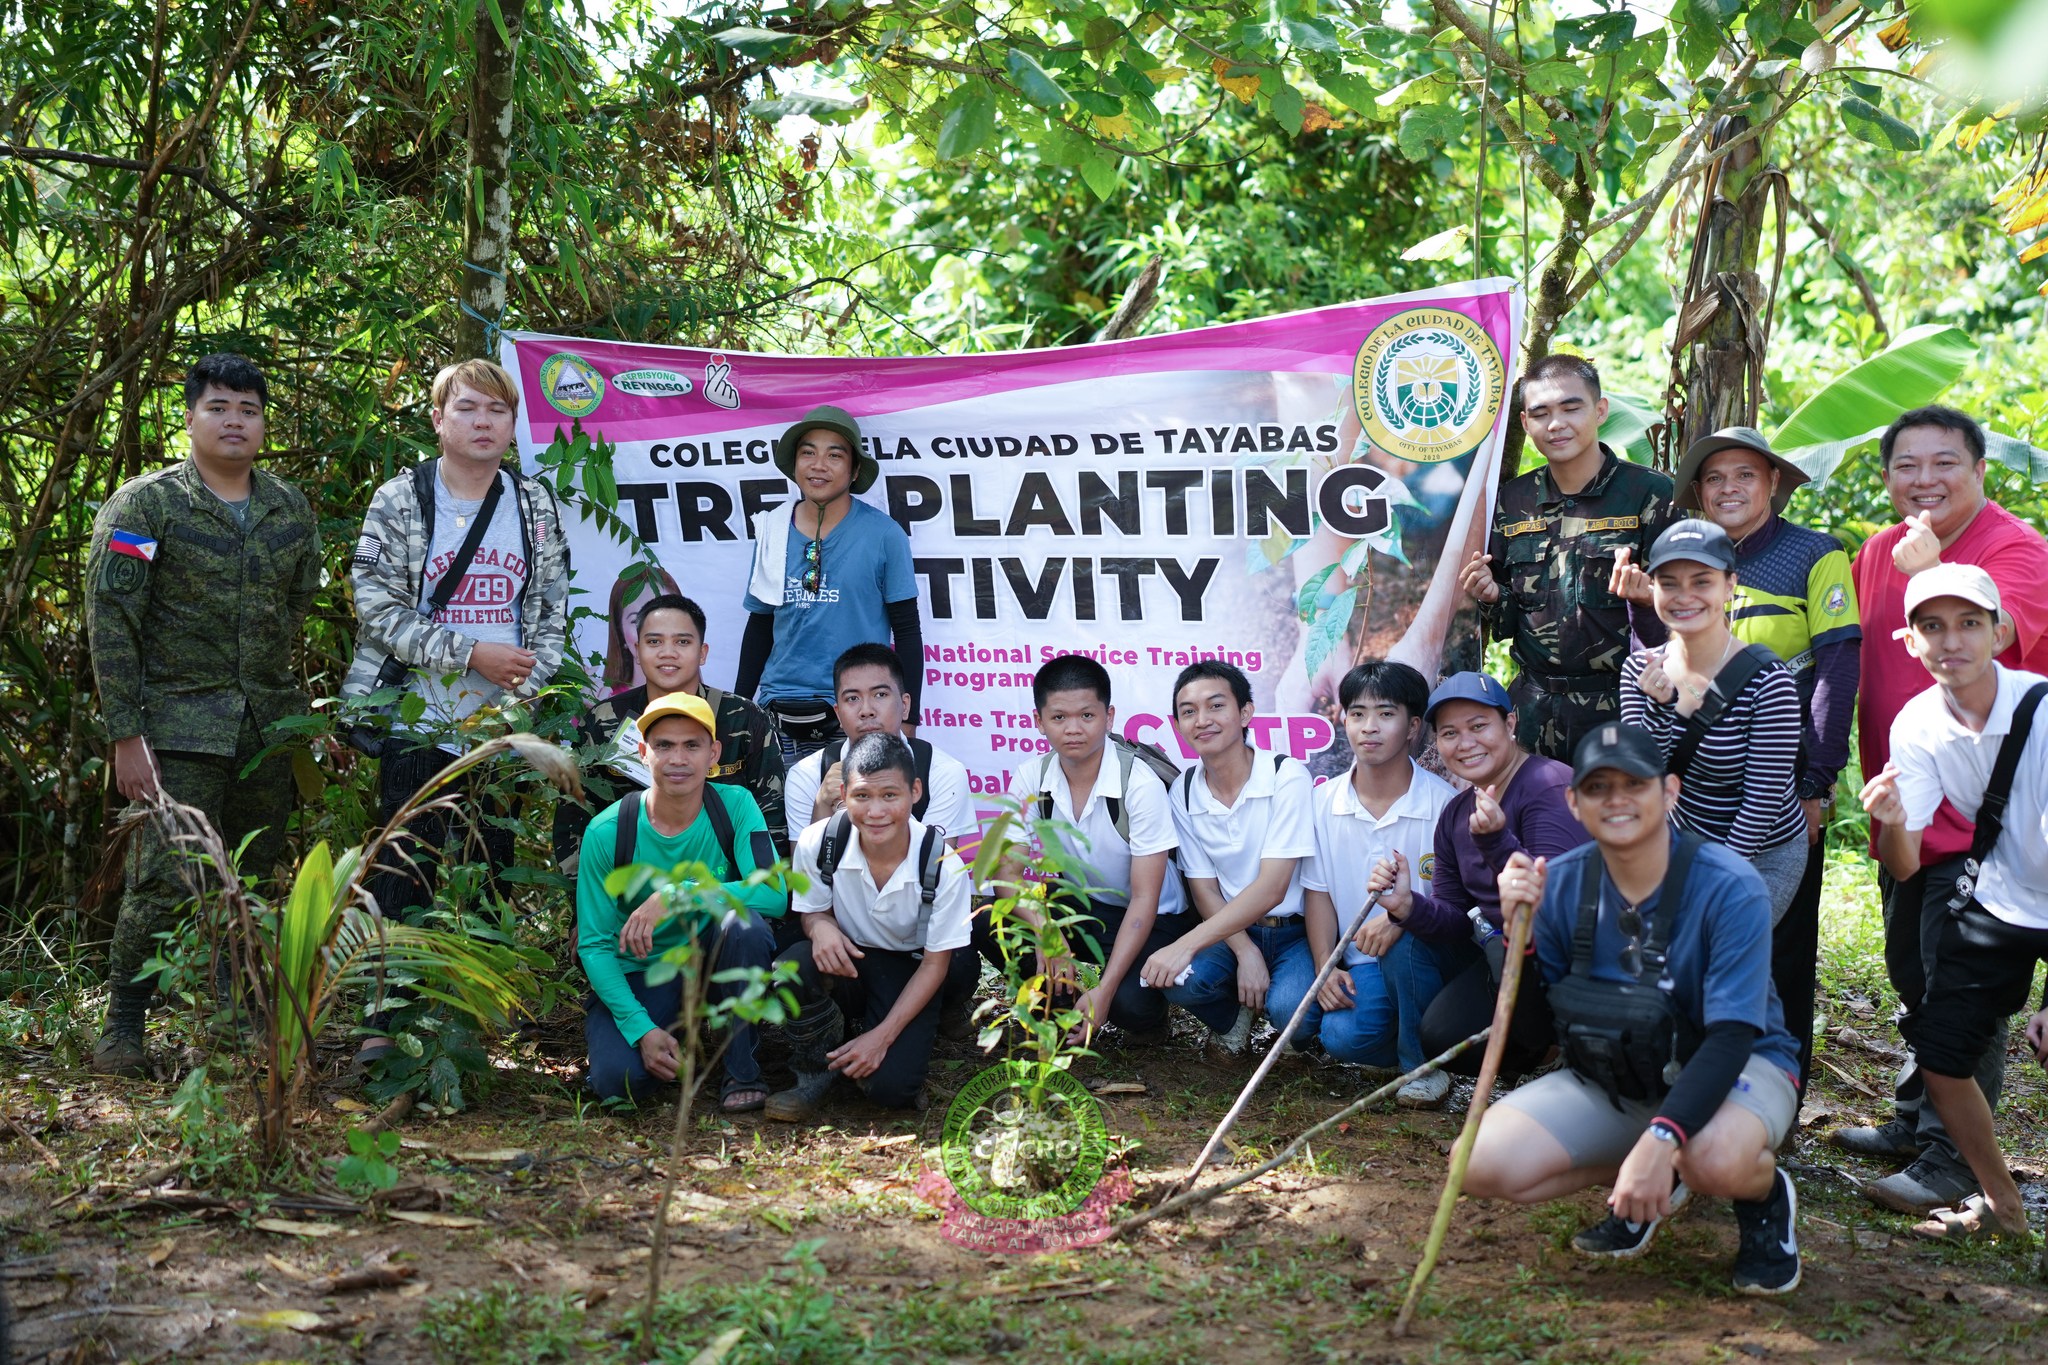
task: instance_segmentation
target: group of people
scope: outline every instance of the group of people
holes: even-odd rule
[[[1782,513],[1805,474],[1745,427],[1695,443],[1672,477],[1621,460],[1597,437],[1607,406],[1589,361],[1553,355],[1521,379],[1522,423],[1544,463],[1503,486],[1487,544],[1459,580],[1517,666],[1512,682],[1369,660],[1344,675],[1335,700],[1353,763],[1320,786],[1299,760],[1252,746],[1253,688],[1240,669],[1213,659],[1182,670],[1167,701],[1188,768],[1118,733],[1110,673],[1084,654],[1057,656],[1035,674],[1033,716],[1048,748],[1010,774],[1009,801],[1033,835],[977,887],[953,846],[979,832],[964,765],[915,733],[922,644],[907,534],[857,497],[879,473],[848,413],[820,407],[783,433],[774,456],[799,496],[759,516],[734,691],[706,684],[706,612],[675,591],[640,603],[630,640],[644,683],[590,703],[575,730],[589,801],[557,805],[554,855],[574,881],[591,1087],[632,1099],[677,1076],[680,981],[648,984],[648,965],[694,934],[711,969],[789,964],[799,1009],[785,1025],[794,1084],[769,1087],[752,1026],[734,1027],[723,1054],[722,1108],[807,1120],[844,1078],[887,1107],[920,1104],[935,1038],[966,1035],[984,960],[1006,969],[1024,952],[1095,1046],[1159,1042],[1178,1004],[1224,1057],[1245,1053],[1257,1019],[1292,1020],[1295,1050],[1408,1074],[1400,1104],[1439,1106],[1451,1081],[1423,1063],[1488,1025],[1518,919],[1534,915],[1530,969],[1505,1041],[1503,1076],[1528,1081],[1486,1114],[1468,1179],[1473,1193],[1529,1201],[1608,1184],[1611,1216],[1573,1241],[1585,1255],[1632,1257],[1693,1193],[1731,1197],[1743,1230],[1734,1283],[1748,1293],[1786,1293],[1799,1279],[1793,1182],[1773,1159],[1794,1124],[1811,1057],[1824,832],[1857,725],[1894,980],[1913,1057],[1888,1123],[1832,1135],[1844,1147],[1912,1163],[1869,1190],[1950,1237],[2025,1225],[1991,1125],[2007,1030],[2048,934],[2048,740],[2029,734],[2048,665],[2048,541],[1986,497],[1984,432],[1964,413],[1933,406],[1899,416],[1880,443],[1884,481],[1901,520],[1849,555]],[[258,870],[276,860],[292,777],[271,726],[306,709],[290,656],[322,571],[317,524],[303,495],[259,468],[267,387],[248,360],[209,355],[186,378],[190,459],[126,484],[101,509],[91,546],[88,623],[118,790],[134,800],[160,789],[206,812]],[[468,360],[437,375],[431,405],[441,453],[376,491],[350,558],[359,639],[342,695],[389,815],[464,744],[464,722],[482,708],[529,701],[559,675],[567,648],[568,551],[554,493],[508,463],[519,393],[497,365]],[[146,830],[131,848],[96,1069],[141,1074],[151,941],[184,895],[162,838]],[[732,908],[708,919],[680,916],[646,880],[608,892],[614,869],[695,863],[722,875]],[[412,916],[433,901],[437,852],[455,831],[426,825],[421,849],[371,887],[379,914]],[[493,879],[511,866],[510,834],[478,791],[469,830]],[[1053,929],[1020,908],[1026,935],[1001,932],[987,901],[1061,907]],[[796,894],[753,875],[784,860],[803,877]],[[365,1062],[391,1045],[374,1013],[362,1027]],[[1045,899],[1015,893],[1048,867],[1060,873]],[[2048,1059],[2048,1009],[2027,1034]]]

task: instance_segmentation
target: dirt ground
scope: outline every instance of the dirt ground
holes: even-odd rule
[[[632,1342],[645,1300],[650,1226],[667,1157],[673,1110],[611,1114],[580,1104],[572,1087],[579,1030],[570,1016],[501,1060],[497,1084],[467,1113],[406,1121],[397,1199],[366,1207],[315,1174],[293,1189],[221,1198],[188,1179],[205,1146],[174,1149],[160,1115],[168,1084],[103,1085],[25,1049],[1,1052],[0,1283],[14,1303],[17,1362],[167,1361],[914,1360],[1724,1361],[2038,1360],[2048,1355],[2048,1293],[2024,1248],[1927,1246],[1853,1192],[1854,1169],[1817,1142],[1824,1128],[1874,1114],[1890,1068],[1875,1024],[1834,1045],[1790,1162],[1799,1182],[1806,1282],[1786,1301],[1745,1300],[1726,1288],[1735,1232],[1729,1208],[1705,1201],[1670,1224],[1645,1259],[1615,1268],[1589,1268],[1564,1243],[1599,1207],[1593,1193],[1537,1210],[1464,1202],[1413,1335],[1394,1341],[1388,1328],[1428,1225],[1468,1087],[1444,1114],[1367,1112],[1296,1162],[1189,1218],[1157,1221],[1129,1242],[1036,1256],[983,1255],[952,1244],[915,1187],[934,1162],[946,1099],[984,1063],[967,1045],[942,1044],[930,1111],[902,1119],[841,1095],[824,1127],[795,1131],[743,1116],[697,1123],[685,1162],[668,1291],[649,1352]],[[1144,1202],[1189,1162],[1249,1071],[1211,1067],[1186,1035],[1169,1045],[1083,1064],[1088,1081],[1144,1086],[1100,1101]],[[1362,1072],[1288,1060],[1249,1111],[1225,1161],[1252,1164],[1368,1087]],[[366,1110],[337,1082],[305,1126],[304,1150],[338,1156]],[[2007,1113],[2039,1118],[2039,1073],[2015,1058]]]

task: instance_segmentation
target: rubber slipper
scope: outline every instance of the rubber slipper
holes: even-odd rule
[[[1992,1211],[1981,1193],[1967,1198],[1954,1208],[1934,1209],[1926,1220],[1913,1226],[1910,1231],[1915,1237],[1933,1241],[1973,1241],[1988,1240],[2004,1234],[2007,1230]]]
[[[757,1085],[735,1087],[722,1097],[720,1105],[721,1112],[729,1114],[756,1111],[764,1108],[769,1094],[764,1087]],[[748,1095],[754,1096],[749,1100],[739,1098]]]
[[[351,1079],[359,1081],[365,1078],[371,1065],[397,1050],[397,1043],[390,1041],[366,1043],[355,1053],[347,1073]]]

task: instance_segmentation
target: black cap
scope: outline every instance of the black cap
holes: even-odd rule
[[[1715,523],[1697,517],[1680,520],[1656,538],[1644,568],[1646,572],[1653,572],[1664,564],[1677,561],[1693,561],[1731,572],[1737,568],[1736,548],[1727,532]]]
[[[1573,760],[1573,787],[1580,785],[1595,771],[1610,768],[1641,778],[1660,778],[1666,774],[1665,759],[1655,738],[1645,728],[1624,722],[1608,721],[1600,724],[1582,738],[1575,750]]]

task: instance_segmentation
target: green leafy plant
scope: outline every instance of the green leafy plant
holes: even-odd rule
[[[248,1123],[233,1114],[231,1096],[210,1077],[208,1065],[197,1066],[182,1080],[169,1105],[168,1116],[175,1128],[184,1171],[195,1185],[211,1185],[238,1189],[254,1187],[258,1173],[248,1151]]]
[[[398,1183],[399,1174],[393,1162],[400,1149],[401,1139],[395,1131],[383,1130],[374,1133],[351,1127],[344,1138],[350,1153],[338,1163],[335,1172],[336,1182],[345,1187],[373,1191],[390,1189]]]

